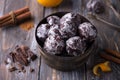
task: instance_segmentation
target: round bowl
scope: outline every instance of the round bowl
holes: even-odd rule
[[[46,18],[50,16],[55,15],[61,18],[61,17],[67,13],[69,12],[56,12],[58,13],[54,13],[50,15],[49,15],[40,21],[40,22],[36,28],[35,33],[36,40],[38,44],[40,49],[40,53],[46,64],[51,67],[58,70],[65,71],[69,71],[78,69],[82,66],[81,65],[85,63],[91,54],[93,54],[96,49],[96,39],[94,42],[85,52],[86,53],[76,56],[72,57],[64,56],[58,56],[47,53],[42,49],[43,45],[44,44],[40,42],[37,36],[37,28],[42,24],[47,23],[47,22]],[[85,18],[86,17],[80,16],[84,18],[82,19],[88,22],[91,22]]]

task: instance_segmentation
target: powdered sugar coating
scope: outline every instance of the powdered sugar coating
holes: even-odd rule
[[[90,23],[89,22],[85,22],[79,25],[79,35],[86,40],[91,41],[93,41],[97,35],[97,31],[95,27]]]
[[[47,18],[47,22],[51,25],[55,24],[59,24],[60,22],[60,18],[57,16],[51,16]]]
[[[75,13],[68,13],[66,14],[60,19],[60,23],[63,24],[63,23],[71,21],[78,27],[82,20],[81,16],[79,15],[81,14]]]
[[[53,35],[57,35],[61,36],[61,34],[59,30],[60,30],[60,26],[57,24],[53,24],[55,25],[52,25],[48,33],[48,36],[52,35],[55,36]]]
[[[50,25],[48,24],[42,24],[38,27],[37,32],[37,36],[39,39],[39,40],[43,42],[47,37],[48,32],[50,28]]]
[[[60,54],[63,50],[64,46],[65,48],[65,43],[64,42],[61,38],[60,36],[56,35],[54,36],[49,36],[46,40],[44,44],[44,48],[47,53],[54,54]]]
[[[71,21],[73,19],[72,14],[73,13],[68,13],[66,14],[60,19],[60,23],[63,24],[64,22]]]
[[[66,42],[66,51],[67,51],[69,55],[76,56],[80,54],[84,53],[84,52],[86,48],[86,44],[84,40],[78,36],[73,37],[69,38]]]
[[[60,30],[62,38],[66,38],[65,39],[75,36],[77,31],[77,27],[75,25],[72,21],[68,21],[63,23],[60,25]]]

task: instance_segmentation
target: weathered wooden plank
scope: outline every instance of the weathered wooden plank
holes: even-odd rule
[[[9,11],[18,9],[25,6],[25,5],[29,6],[32,13],[32,16],[35,17],[34,22],[35,20],[35,25],[34,25],[35,27],[29,31],[25,31],[23,30],[18,26],[13,26],[0,29],[1,30],[0,33],[1,33],[0,36],[1,39],[0,44],[1,44],[0,49],[0,53],[1,51],[0,56],[0,80],[38,80],[39,76],[38,77],[39,72],[40,60],[39,53],[36,41],[35,42],[35,37],[34,32],[35,34],[35,28],[38,23],[38,21],[42,18],[43,14],[43,7],[39,6],[36,1],[37,0],[25,0],[27,1],[23,0],[5,0],[5,4],[2,5],[6,8],[0,8],[0,9],[4,9],[4,14],[9,12]],[[23,44],[29,46],[34,53],[38,55],[38,59],[34,62],[31,63],[29,67],[26,68],[27,73],[23,73],[11,72],[13,73],[8,72],[8,71],[5,66],[4,63],[5,56],[12,50],[13,50],[16,45],[20,45]],[[35,72],[31,73],[30,72],[30,68],[36,69],[35,70]],[[1,14],[3,13],[1,12],[0,12]],[[0,1],[1,2],[2,2],[2,0]],[[3,3],[0,3],[1,4]]]
[[[70,72],[64,72],[56,70],[51,68],[45,64],[43,58],[41,62],[40,73],[40,80],[86,80],[85,75],[85,65],[84,65],[78,70]],[[63,3],[59,6],[55,8],[45,8],[45,16],[50,15],[48,14],[54,13],[60,11],[75,11],[79,12],[80,11],[82,13],[81,9],[82,3],[83,0],[76,0],[78,1],[70,0],[63,0]]]
[[[1,73],[1,80],[8,80],[6,79],[11,80],[13,79],[14,80],[13,78],[15,77],[12,77],[16,74],[12,73],[9,73],[4,64],[5,56],[9,53],[10,49],[11,48],[18,44],[18,41],[15,39],[19,38],[17,39],[22,38],[22,34],[23,35],[26,33],[18,33],[21,32],[18,28],[17,30],[17,27],[12,27],[10,28],[2,28],[1,31],[1,37],[0,35],[1,41],[0,40],[1,45],[0,52],[1,50],[0,59],[1,65],[0,63],[1,71],[0,69]],[[20,8],[18,7],[23,5],[19,5],[15,7],[13,7],[14,5],[16,3],[13,3],[13,0],[11,0],[12,4],[8,2],[10,2],[11,1],[4,0],[5,2],[6,3],[2,6],[4,6],[3,10],[4,8],[3,12],[4,10],[3,14],[4,14],[10,11],[11,9],[12,11],[12,8],[15,8],[13,9],[17,8],[15,9]],[[21,37],[19,37],[20,35]]]
[[[0,5],[1,3],[0,8],[0,16],[2,16],[4,11],[4,8],[5,0],[0,0]]]
[[[109,28],[109,25],[107,25],[98,21],[94,20],[91,19],[91,20],[96,27],[97,27],[99,35],[98,42],[98,47],[99,47],[97,52],[96,52],[94,56],[93,54],[86,65],[90,67],[87,67],[87,80],[118,80],[120,79],[119,74],[120,76],[119,70],[120,72],[120,65],[116,64],[112,62],[111,63],[112,72],[108,73],[103,73],[102,72],[101,77],[98,77],[94,76],[92,72],[93,66],[101,62],[104,62],[105,60],[101,58],[100,57],[99,55],[101,47],[102,48],[108,48],[119,51],[120,42],[118,41],[120,36],[119,37],[119,32],[118,32],[114,30]],[[107,6],[106,8],[106,12],[102,15],[98,15],[105,20],[115,24],[119,25],[118,20],[113,13]],[[114,3],[116,8],[117,8],[119,12],[120,8],[120,7],[117,6],[120,4],[120,1],[118,0],[114,0],[116,1],[112,0],[116,3]]]
[[[85,66],[83,66],[85,65],[81,66],[81,68],[75,71],[65,72],[59,71],[54,69],[50,67],[46,64],[45,63],[43,59],[42,59],[41,63],[40,72],[40,80],[86,80],[85,73]]]
[[[28,71],[24,74],[23,73],[17,74],[13,72],[14,73],[10,73],[7,71],[3,62],[7,53],[8,53],[17,45],[23,44],[27,45],[31,48],[33,52],[39,56],[39,51],[35,38],[34,34],[35,28],[34,28],[29,31],[28,32],[24,31],[17,26],[14,27],[14,26],[9,27],[0,29],[0,40],[1,38],[0,45],[0,80],[43,80],[118,80],[120,79],[119,74],[120,76],[120,67],[118,64],[112,63],[111,64],[112,68],[112,72],[103,74],[102,75],[100,78],[93,75],[92,70],[93,66],[98,63],[104,61],[98,54],[100,51],[100,47],[103,48],[111,48],[111,49],[120,51],[119,45],[120,47],[120,41],[119,36],[120,38],[119,32],[113,30],[107,27],[109,27],[109,26],[100,22],[95,20],[91,20],[96,27],[97,27],[99,35],[98,36],[103,38],[98,38],[98,43],[99,48],[97,52],[93,55],[91,57],[86,64],[86,65],[83,65],[80,70],[69,72],[63,72],[55,70],[49,67],[45,64],[43,60],[41,61],[40,62],[40,57],[28,67],[27,68]],[[46,16],[52,13],[59,11],[72,11],[79,12],[84,15],[86,15],[87,11],[85,7],[85,6],[88,1],[89,0],[64,0],[62,4],[56,8],[45,8],[45,12],[44,11],[42,6],[38,5],[38,3],[34,0],[0,0],[0,16],[12,10],[15,10],[24,6],[27,4],[27,6],[29,6],[35,21],[35,27],[37,26],[38,22],[42,19],[43,15],[44,12],[45,14],[44,16]],[[98,16],[110,22],[115,24],[120,25],[119,21],[114,15],[111,10],[107,9],[106,8],[106,12],[103,14]],[[118,12],[120,12],[120,1],[118,0],[112,0],[112,1]],[[35,72],[31,74],[29,71],[30,67],[35,69]]]

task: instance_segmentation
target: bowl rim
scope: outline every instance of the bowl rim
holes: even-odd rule
[[[46,18],[50,16],[56,15],[56,14],[61,14],[62,16],[61,17],[63,16],[62,14],[64,14],[65,15],[66,13],[70,13],[70,12],[56,12],[49,15],[41,19],[36,28],[35,28],[35,38],[36,38],[37,43],[40,49],[40,54],[42,54],[42,56],[46,56],[49,57],[50,56],[56,58],[57,60],[59,57],[60,59],[64,59],[65,60],[65,59],[69,61],[70,60],[72,59],[80,58],[80,57],[83,58],[81,60],[88,56],[88,55],[90,55],[90,52],[93,50],[94,47],[92,47],[96,45],[96,42],[97,40],[95,39],[95,41],[93,42],[92,46],[84,52],[86,52],[85,54],[82,54],[77,56],[72,56],[71,58],[70,56],[58,56],[53,54],[50,54],[44,51],[40,44],[39,44],[39,41],[37,36],[37,29],[39,26],[43,21],[46,21]],[[86,17],[83,16],[79,13],[78,14],[80,14],[81,17],[85,18],[86,20],[88,20],[88,22],[90,22],[93,25]],[[58,15],[57,16],[58,16]],[[44,23],[43,23],[44,24]],[[92,49],[91,48],[92,48]],[[91,50],[90,49],[91,49]],[[90,50],[90,51],[89,51]]]

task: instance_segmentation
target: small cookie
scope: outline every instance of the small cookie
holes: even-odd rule
[[[97,35],[97,31],[95,27],[90,23],[89,22],[85,22],[81,24],[80,23],[78,30],[79,28],[79,36],[80,36],[85,40],[90,42],[94,40],[95,39]]]
[[[61,36],[60,30],[60,26],[56,24],[55,24],[53,25],[52,25],[48,33],[48,36],[53,35],[51,36],[57,35]]]
[[[66,42],[66,50],[68,53],[68,55],[76,56],[80,54],[84,53],[85,49],[86,49],[86,45],[85,41],[80,38],[79,36],[77,36],[69,38]]]
[[[47,19],[48,24],[52,25],[55,24],[59,24],[60,22],[60,18],[56,16],[49,16]]]
[[[53,35],[55,36],[49,36],[46,40],[44,45],[44,49],[47,53],[54,54],[61,54],[61,51],[62,53],[64,46],[65,48],[65,44],[61,37],[57,35]]]
[[[60,30],[62,38],[67,39],[76,35],[77,31],[77,28],[73,22],[69,21],[65,22],[60,25]]]
[[[44,42],[47,37],[48,32],[50,28],[50,25],[48,24],[41,24],[37,29],[37,37],[38,37],[40,41]]]

